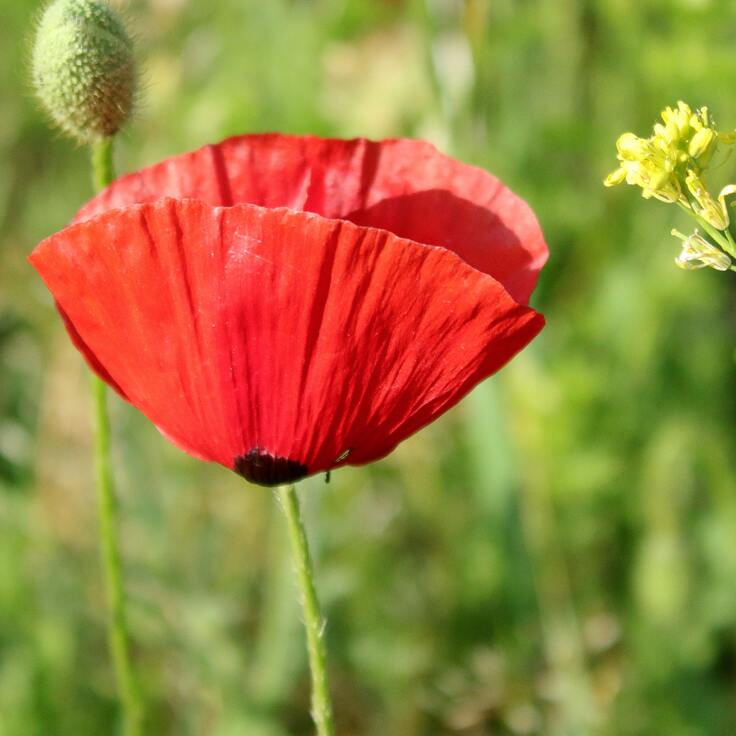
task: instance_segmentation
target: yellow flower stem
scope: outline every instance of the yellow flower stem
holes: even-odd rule
[[[731,251],[728,251],[730,255],[736,257],[736,242],[733,237],[731,233],[729,227],[724,231],[731,247]]]
[[[123,736],[140,736],[143,732],[143,712],[139,692],[132,665],[126,614],[126,603],[120,549],[118,508],[113,479],[110,445],[110,425],[107,404],[107,385],[94,373],[91,382],[95,421],[95,457],[97,484],[99,528],[102,563],[108,608],[107,623],[108,644],[114,667],[119,697],[123,714]],[[99,191],[113,181],[112,138],[103,138],[92,144],[92,172],[95,189]]]
[[[334,736],[335,732],[333,720],[331,699],[328,686],[326,649],[324,639],[324,623],[315,587],[313,568],[304,525],[302,520],[298,498],[294,485],[285,485],[276,489],[276,494],[286,517],[290,543],[301,604],[303,611],[311,679],[311,711],[318,736]]]

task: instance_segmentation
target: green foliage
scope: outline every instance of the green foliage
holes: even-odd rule
[[[340,470],[329,485],[313,478],[303,493],[324,606],[339,734],[366,736],[729,736],[736,731],[736,458],[734,274],[679,271],[670,230],[688,222],[674,207],[642,201],[632,189],[605,190],[599,182],[616,165],[614,141],[624,129],[646,134],[659,110],[681,99],[710,108],[722,130],[736,126],[736,8],[717,0],[431,0],[217,0],[209,3],[153,0],[129,3],[128,13],[146,72],[139,117],[119,146],[120,171],[233,134],[271,129],[322,134],[429,137],[450,153],[492,170],[533,204],[553,252],[535,300],[549,324],[531,348],[444,418],[371,467]],[[17,0],[3,10],[0,139],[0,733],[9,736],[81,736],[115,732],[114,686],[104,640],[103,595],[96,542],[86,372],[24,257],[37,240],[65,224],[89,192],[87,155],[49,135],[19,72],[36,2]],[[281,520],[270,493],[182,455],[130,408],[112,400],[136,659],[156,736],[309,735],[308,676]],[[713,171],[717,187],[735,180],[732,160]]]

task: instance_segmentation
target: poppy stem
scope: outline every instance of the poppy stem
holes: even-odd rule
[[[101,555],[108,609],[107,626],[108,643],[114,667],[124,721],[123,736],[141,736],[143,711],[131,660],[119,536],[118,506],[113,481],[110,445],[110,425],[107,404],[107,386],[97,375],[92,374],[91,383],[95,422],[95,461]],[[92,144],[92,166],[93,182],[97,191],[108,185],[114,178],[112,156],[112,138],[103,138]]]
[[[326,649],[324,639],[325,620],[322,615],[315,587],[313,570],[306,533],[301,514],[297,493],[294,485],[280,486],[277,490],[278,499],[286,517],[292,555],[304,617],[311,678],[311,701],[312,717],[316,726],[318,736],[335,736],[332,710],[332,705],[328,686]]]

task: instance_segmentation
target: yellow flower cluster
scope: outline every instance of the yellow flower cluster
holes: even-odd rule
[[[677,204],[689,212],[717,244],[711,243],[696,231],[691,237],[672,232],[683,241],[683,251],[675,261],[681,267],[690,269],[708,266],[720,270],[731,269],[731,258],[736,259],[736,244],[730,232],[730,220],[726,202],[727,197],[736,193],[736,185],[729,185],[721,190],[717,198],[712,197],[704,182],[703,174],[720,144],[729,145],[736,143],[736,133],[719,133],[706,107],[694,111],[686,103],[679,101],[676,108],[668,107],[661,113],[662,122],[655,124],[651,137],[643,138],[629,132],[622,134],[616,144],[619,166],[605,178],[604,185],[610,187],[624,182],[641,188],[643,197]]]
[[[620,166],[603,181],[606,186],[612,186],[624,182],[641,187],[645,198],[655,197],[667,202],[678,202],[683,195],[682,183],[685,172],[689,169],[702,170],[711,158],[718,143],[718,134],[706,108],[702,108],[695,112],[684,102],[679,102],[676,110],[668,106],[662,113],[663,123],[656,124],[652,135],[648,138],[641,138],[632,133],[625,133],[619,137],[616,144]]]

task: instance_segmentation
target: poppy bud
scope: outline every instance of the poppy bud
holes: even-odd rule
[[[132,43],[120,19],[106,3],[98,0],[56,0],[47,7],[40,20],[33,49],[32,62],[33,84],[43,106],[60,128],[83,143],[115,134],[129,116],[132,108],[136,78]]]

